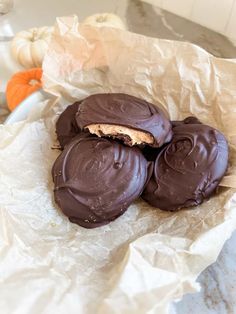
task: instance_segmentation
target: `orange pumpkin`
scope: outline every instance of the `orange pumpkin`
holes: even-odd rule
[[[11,111],[27,97],[34,92],[42,87],[42,81],[41,83],[42,73],[42,69],[40,68],[35,68],[20,72],[19,72],[13,75],[12,77],[9,81],[7,85],[6,94],[7,102],[8,106]]]

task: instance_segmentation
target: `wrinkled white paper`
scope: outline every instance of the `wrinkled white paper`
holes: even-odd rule
[[[186,293],[199,290],[196,279],[200,272],[215,261],[223,245],[236,227],[236,197],[235,192],[236,146],[236,62],[215,58],[196,46],[190,44],[150,38],[120,30],[79,25],[76,17],[58,18],[49,49],[43,64],[44,78],[44,88],[51,93],[60,97],[60,101],[40,108],[27,121],[8,126],[1,126],[0,157],[0,313],[46,314],[57,313],[81,314],[141,313],[158,314],[167,313],[170,302],[180,298]],[[202,121],[219,129],[224,133],[230,144],[230,167],[221,187],[216,195],[197,208],[171,213],[152,208],[142,200],[137,200],[122,217],[103,227],[89,230],[70,223],[54,203],[51,167],[59,152],[52,148],[56,145],[55,122],[59,114],[70,102],[98,92],[123,92],[143,98],[154,103],[159,101],[172,119],[181,119],[191,114],[199,117]]]

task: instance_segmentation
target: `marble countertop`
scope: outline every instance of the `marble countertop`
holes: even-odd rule
[[[58,0],[37,1],[27,0],[15,0],[15,6],[13,11],[6,15],[0,16],[0,51],[1,55],[0,62],[1,75],[0,80],[0,91],[4,89],[6,82],[12,74],[15,65],[8,60],[9,46],[9,39],[4,36],[13,36],[17,31],[35,26],[50,25],[54,23],[56,16],[76,14],[82,19],[91,14],[99,12],[112,12],[117,14],[126,20],[129,30],[138,33],[154,37],[192,42],[202,47],[215,56],[226,58],[236,58],[236,48],[227,38],[222,35],[160,9],[140,0],[102,0],[90,2],[83,0],[78,1],[68,0],[60,0],[60,6]],[[173,305],[171,309],[171,313],[182,314],[231,314],[236,313],[236,231],[225,245],[216,262],[205,270],[199,277],[198,281],[202,287],[199,293],[186,295],[181,301]],[[4,97],[0,94],[0,111],[1,121],[3,121],[8,113],[4,103]],[[44,9],[46,4],[47,10]]]

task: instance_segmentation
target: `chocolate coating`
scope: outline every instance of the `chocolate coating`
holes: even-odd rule
[[[159,148],[154,148],[146,145],[142,150],[143,153],[145,157],[148,161],[155,161],[157,156],[164,148],[167,144],[166,144]],[[180,121],[171,121],[172,126],[173,128],[184,124],[203,124],[197,118],[193,116],[190,116]]]
[[[194,206],[202,203],[204,199],[209,197],[215,190],[226,171],[228,162],[228,146],[225,137],[218,131],[208,126],[200,124],[182,124],[173,129],[174,133],[172,141],[165,147],[157,157],[155,162],[153,174],[144,191],[142,196],[148,203],[161,209],[174,211],[184,207]]]
[[[115,93],[113,94],[98,94],[87,97],[80,105],[76,118],[77,123],[80,128],[83,129],[92,124],[107,124],[124,126],[150,134],[154,140],[153,147],[160,147],[165,143],[170,141],[172,136],[172,129],[170,121],[165,116],[161,109],[146,101],[130,95],[119,93]],[[122,139],[121,135],[119,138]]]
[[[87,228],[92,228],[104,225],[115,219],[126,211],[130,204],[141,195],[145,184],[148,178],[148,164],[138,147],[128,147],[114,141],[85,134],[81,134],[74,138],[65,148],[55,162],[52,170],[52,174],[55,186],[54,194],[56,202],[62,210],[65,215],[69,217],[70,221]]]
[[[69,143],[75,136],[81,132],[81,131],[76,122],[76,121],[75,117],[79,107],[81,101],[68,106],[61,114],[58,119],[56,123],[56,132],[58,140],[62,149],[64,149],[65,145]]]
[[[181,121],[171,121],[172,125],[173,128],[180,125],[185,124],[202,124],[199,119],[193,116],[190,116]]]

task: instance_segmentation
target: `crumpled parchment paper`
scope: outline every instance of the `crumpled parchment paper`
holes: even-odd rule
[[[59,101],[36,107],[28,120],[8,126],[1,126],[0,161],[0,312],[6,314],[11,313],[35,314],[42,313],[73,314],[150,313],[167,313],[170,302],[181,298],[185,293],[197,291],[200,286],[195,282],[200,272],[215,261],[223,245],[236,227],[236,197],[235,193],[236,155],[236,61],[215,58],[196,46],[190,44],[150,38],[120,30],[79,25],[76,16],[64,18],[58,18],[50,46],[43,65],[44,75],[44,89],[59,97]],[[159,101],[172,119],[181,119],[191,114],[196,116],[206,123],[221,130],[230,142],[230,168],[217,194],[197,208],[171,213],[152,208],[142,200],[137,200],[122,217],[104,227],[88,230],[68,222],[54,203],[51,170],[52,164],[59,153],[56,149],[55,122],[60,112],[72,101],[99,92],[125,92],[153,102]]]

